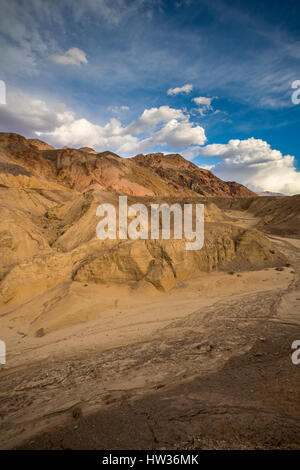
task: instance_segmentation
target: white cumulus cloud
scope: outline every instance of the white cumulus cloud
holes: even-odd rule
[[[167,94],[170,96],[185,93],[185,94],[189,94],[192,90],[193,89],[193,85],[191,84],[187,84],[181,87],[177,87],[168,89]]]
[[[58,145],[79,146],[88,145],[100,150],[111,149],[124,155],[130,155],[141,152],[150,151],[157,146],[167,146],[177,150],[188,146],[199,145],[204,145],[206,141],[205,131],[201,126],[195,125],[189,121],[189,116],[184,115],[181,110],[165,107],[146,109],[137,120],[127,126],[123,127],[121,122],[117,119],[113,118],[108,123],[103,126],[93,123],[83,118],[77,120],[74,114],[72,120],[55,127],[55,129],[48,133],[49,138]],[[138,137],[141,133],[142,137]]]
[[[171,108],[168,106],[160,106],[159,108],[155,108],[145,109],[140,117],[138,121],[141,125],[151,126],[155,125],[161,122],[167,122],[173,119],[177,119],[181,120],[186,118],[182,111],[179,109]]]
[[[82,64],[87,64],[88,62],[85,52],[78,48],[74,47],[73,47],[61,55],[52,55],[50,56],[50,60],[55,63],[62,65],[72,65],[79,66]]]
[[[90,146],[100,151],[108,149],[127,156],[146,151],[153,151],[157,146],[170,148],[177,151],[184,149],[193,153],[193,148],[206,144],[206,138],[204,128],[190,121],[190,116],[182,110],[164,106],[145,109],[137,119],[125,127],[118,118],[111,118],[106,124],[102,125],[92,122],[83,117],[77,117],[74,112],[62,104],[51,106],[44,100],[34,98],[19,92],[8,95],[8,106],[0,106],[0,125],[3,130],[20,133],[28,137],[38,136],[57,147],[67,146],[72,147]]]
[[[256,191],[264,191],[279,192],[290,195],[300,193],[300,172],[296,169],[294,156],[288,155],[284,155],[278,150],[271,148],[270,144],[260,139],[256,139],[252,137],[246,140],[232,139],[226,144],[211,144],[198,150],[202,156],[217,156],[222,160],[214,166],[213,171],[219,177],[226,180],[235,180],[247,186]]]
[[[196,125],[187,120],[183,122],[180,122],[175,119],[170,120],[172,121],[167,122],[165,126],[159,131],[154,135],[156,142],[161,144],[170,145],[175,148],[176,147],[182,148],[188,145],[203,145],[206,141],[205,131],[204,131],[203,127]]]

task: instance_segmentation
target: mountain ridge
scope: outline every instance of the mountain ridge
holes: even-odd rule
[[[67,189],[82,192],[92,189],[113,191],[134,196],[152,196],[173,197],[177,196],[234,197],[258,197],[254,193],[244,186],[236,182],[224,182],[208,170],[202,169],[179,154],[171,154],[155,153],[143,155],[139,154],[130,158],[123,158],[111,151],[97,152],[90,147],[56,149],[39,139],[27,139],[19,134],[9,133],[0,133],[0,184],[9,187],[30,187],[31,183],[36,187],[38,179],[42,188],[44,181],[46,187],[58,185]]]

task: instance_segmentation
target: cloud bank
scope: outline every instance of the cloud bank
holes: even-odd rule
[[[295,167],[295,160],[294,156],[288,155],[284,155],[278,150],[272,149],[268,143],[260,139],[256,139],[252,137],[246,140],[232,139],[226,144],[212,144],[199,149],[200,156],[214,156],[218,157],[222,160],[211,169],[219,177],[226,180],[235,180],[249,187],[255,191],[264,191],[279,192],[290,195],[300,193],[300,173]]]
[[[136,120],[125,127],[118,118],[112,118],[104,125],[94,123],[83,117],[77,118],[74,112],[62,104],[51,107],[44,100],[32,98],[22,93],[16,93],[9,96],[9,105],[0,108],[0,125],[2,129],[11,132],[17,132],[27,136],[37,135],[55,146],[60,147],[66,145],[72,147],[91,146],[100,151],[108,149],[126,156],[145,151],[153,151],[157,146],[175,150],[188,149],[192,152],[194,146],[200,147],[206,143],[206,138],[204,128],[190,121],[190,116],[182,110],[165,106],[155,107],[144,110]]]

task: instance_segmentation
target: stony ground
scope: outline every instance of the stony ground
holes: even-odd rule
[[[291,363],[291,342],[300,338],[300,251],[297,242],[276,238],[275,241],[288,258],[291,267],[285,268],[294,271],[293,279],[287,288],[239,295],[219,301],[207,308],[205,314],[201,310],[172,322],[151,340],[98,353],[37,365],[4,375],[0,383],[0,438],[2,448],[14,447],[29,448],[155,449],[170,448],[300,448],[300,402],[299,397],[300,367]]]

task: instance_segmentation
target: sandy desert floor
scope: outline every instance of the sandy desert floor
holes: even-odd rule
[[[144,287],[83,284],[78,282],[64,283],[18,308],[0,311],[1,332],[9,345],[6,366],[0,370],[0,448],[90,448],[94,449],[237,448],[300,448],[300,367],[291,363],[291,343],[300,337],[300,240],[272,236],[272,240],[286,256],[289,264],[281,271],[275,268],[237,273],[218,272],[202,274],[188,281],[182,282],[167,293],[161,293],[148,285]],[[254,226],[256,220],[238,211],[228,211],[228,216],[244,227]],[[47,325],[47,334],[43,334],[43,325]]]

